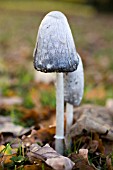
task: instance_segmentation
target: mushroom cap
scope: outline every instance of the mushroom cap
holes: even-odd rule
[[[77,70],[73,72],[69,73],[64,73],[64,98],[65,102],[67,102],[75,106],[78,106],[80,103],[82,99],[84,91],[84,77],[83,66],[82,61],[78,53],[79,60],[79,64]]]
[[[36,70],[44,72],[71,72],[77,69],[78,63],[79,63],[79,59],[78,59],[74,42],[72,34],[68,23],[66,18],[64,14],[58,11],[54,11],[47,14],[42,21],[39,28],[35,47],[33,57],[34,55],[34,66]]]

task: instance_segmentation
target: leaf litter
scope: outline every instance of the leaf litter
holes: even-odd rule
[[[74,122],[70,130],[70,134],[72,139],[72,145],[71,152],[65,150],[65,156],[59,155],[54,149],[54,145],[55,125],[47,127],[37,126],[26,128],[22,127],[23,131],[21,134],[19,129],[18,131],[18,126],[11,122],[11,118],[6,116],[0,119],[0,124],[2,123],[7,125],[8,121],[13,124],[12,132],[10,126],[7,127],[5,131],[1,129],[0,136],[0,162],[1,162],[0,166],[5,169],[9,168],[10,169],[14,167],[23,168],[36,168],[40,169],[43,167],[46,169],[67,170],[76,169],[78,168],[82,170],[83,168],[91,170],[95,169],[99,169],[102,167],[104,167],[112,170],[113,164],[112,166],[113,158],[110,146],[112,146],[113,137],[112,133],[108,136],[111,126],[113,113],[108,109],[103,107],[91,105],[84,105],[74,109]],[[86,116],[91,124],[86,121],[83,124],[82,120]],[[39,122],[47,117],[46,113],[44,117],[39,118]],[[97,126],[97,119],[94,119],[94,117],[99,118],[98,121],[101,120]],[[78,122],[81,121],[81,125],[79,128]],[[92,127],[92,121],[94,121],[93,124],[96,124]],[[19,109],[23,112],[23,107]],[[31,114],[34,114],[32,110],[31,108]],[[30,115],[30,109],[27,114]],[[109,153],[107,147],[110,147]],[[105,126],[100,125],[102,122]],[[25,108],[24,112],[27,110]],[[104,129],[102,131],[102,126]],[[15,129],[17,133],[13,130]],[[106,126],[105,124],[106,119]],[[78,128],[75,127],[78,126]],[[37,117],[38,119],[38,114]]]

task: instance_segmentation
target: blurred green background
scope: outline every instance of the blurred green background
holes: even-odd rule
[[[83,60],[85,73],[85,89],[84,98],[82,103],[91,103],[105,105],[107,98],[113,98],[113,92],[112,88],[113,82],[113,14],[111,14],[113,1],[107,0],[67,0],[40,0],[42,1],[34,0],[0,0],[0,96],[4,96],[8,97],[13,96],[21,96],[24,100],[24,106],[31,108],[35,106],[35,102],[33,100],[34,91],[40,96],[42,103],[49,105],[55,107],[55,94],[54,85],[49,89],[50,93],[48,93],[43,91],[43,95],[39,94],[38,85],[34,81],[34,73],[35,71],[33,67],[33,52],[35,44],[38,28],[41,21],[45,15],[49,12],[53,10],[58,10],[64,13],[67,17],[74,37],[75,43],[77,50],[80,54]],[[49,94],[52,93],[52,98]]]

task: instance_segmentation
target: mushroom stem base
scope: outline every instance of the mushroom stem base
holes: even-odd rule
[[[63,155],[64,151],[64,143],[63,139],[59,139],[55,138],[55,149],[59,154]]]

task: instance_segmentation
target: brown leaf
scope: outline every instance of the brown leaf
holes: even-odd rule
[[[74,119],[76,120],[75,124],[72,125],[70,129],[70,136],[73,137],[79,135],[83,132],[84,128],[87,132],[96,132],[100,134],[101,134],[101,136],[107,139],[113,140],[113,129],[112,125],[113,123],[112,118],[113,118],[110,111],[104,107],[97,106],[91,105],[84,105],[84,106],[76,108],[74,111]]]
[[[14,134],[9,132],[2,132],[4,133],[0,133],[0,143],[1,145],[12,141],[13,139],[14,141]]]
[[[71,170],[74,165],[74,164],[70,159],[59,154],[52,148],[47,144],[45,146],[41,147],[40,146],[35,144],[36,145],[31,145],[30,149],[30,153],[28,153],[29,160],[33,163],[38,161],[40,160],[44,161],[47,165],[51,166],[53,169],[58,170]]]
[[[29,128],[25,128],[19,125],[15,125],[14,123],[10,122],[6,122],[2,124],[0,124],[0,133],[9,133],[7,132],[14,134],[12,135],[19,136],[22,132],[23,134],[23,130],[25,134],[28,130],[29,132]]]
[[[32,154],[31,158],[32,156],[43,161],[45,161],[49,158],[57,157],[60,156],[56,151],[47,144],[45,146],[41,147],[39,145],[33,144],[32,146],[31,144],[30,151],[31,156]]]
[[[42,142],[47,143],[54,140],[55,130],[56,132],[56,127],[55,126],[51,126],[48,128],[43,128],[37,131],[37,136]]]
[[[36,143],[40,143],[40,145],[42,145],[42,141],[38,138],[37,133],[37,131],[36,130],[32,130],[30,135],[27,136],[25,135],[22,136],[22,141],[24,145],[24,146],[29,147],[31,144]]]
[[[13,157],[11,156],[16,156],[16,154],[12,154],[10,155],[5,155],[2,157],[0,157],[0,163],[4,164],[8,164],[12,162],[11,158]]]
[[[44,143],[49,143],[54,140],[55,131],[56,127],[55,126],[51,126],[47,128],[43,128],[38,130],[32,130],[30,135],[26,136],[24,135],[22,138],[22,140],[25,146],[29,146],[34,143],[40,143],[41,146],[43,142]]]
[[[94,153],[97,149],[99,145],[99,142],[96,140],[91,140],[88,148],[91,153]]]
[[[32,169],[33,170],[37,170],[38,168],[38,166],[36,165],[25,165],[24,168],[24,170],[31,170]]]
[[[39,164],[35,165],[26,165],[24,166],[24,170],[42,170],[42,168],[43,166],[45,170],[52,170],[52,168],[48,167],[46,166],[48,165],[43,164],[39,165]]]
[[[50,158],[45,161],[49,166],[53,167],[53,169],[58,170],[72,170],[72,169],[74,165],[74,164],[70,159],[66,157],[61,156],[59,157]]]
[[[104,154],[105,152],[105,147],[103,146],[102,139],[100,139],[98,134],[96,133],[94,133],[94,140],[98,141],[98,148],[99,152]]]
[[[95,170],[95,168],[93,166],[89,165],[89,164],[86,158],[86,154],[85,152],[85,157],[84,159],[84,154],[82,155],[81,153],[79,154],[72,153],[69,157],[75,164],[73,168],[73,170],[78,170],[76,169],[83,170]]]
[[[88,163],[88,149],[80,149],[79,152],[80,157],[81,155]]]
[[[4,148],[5,150],[5,145],[0,145],[0,154],[3,150]]]

